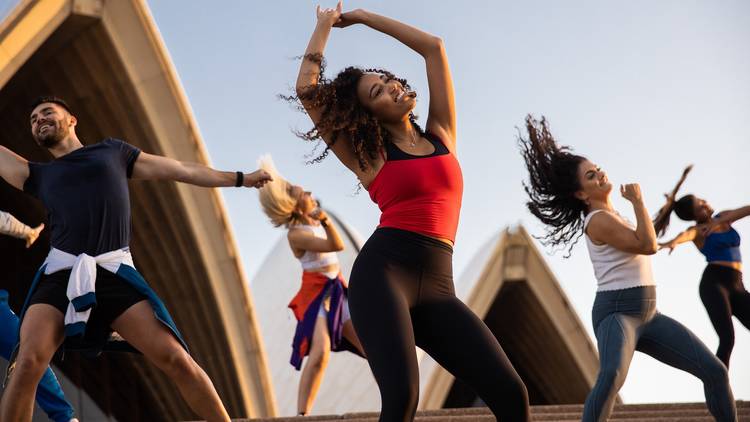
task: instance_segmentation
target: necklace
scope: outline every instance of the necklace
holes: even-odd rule
[[[413,135],[411,140],[410,141],[410,145],[412,148],[416,147],[417,138],[418,137]]]

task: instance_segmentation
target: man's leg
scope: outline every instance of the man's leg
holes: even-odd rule
[[[63,315],[56,307],[46,304],[33,304],[27,311],[21,326],[19,353],[15,363],[15,367],[2,398],[0,405],[0,421],[31,421],[33,411],[34,399],[37,385],[45,372],[54,354],[61,344],[64,338]]]
[[[132,306],[114,320],[111,327],[133,346],[137,349],[151,362],[171,378],[192,410],[208,422],[219,421],[229,421],[229,417],[212,383],[206,374],[185,350],[169,329],[156,319],[149,303],[144,300]]]

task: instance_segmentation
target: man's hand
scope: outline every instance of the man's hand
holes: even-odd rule
[[[273,180],[272,176],[266,171],[261,169],[248,174],[244,174],[243,186],[248,187],[254,187],[259,189],[263,187],[267,183]]]

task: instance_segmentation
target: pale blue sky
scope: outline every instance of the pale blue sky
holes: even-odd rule
[[[345,8],[362,7],[400,19],[443,37],[447,47],[456,88],[458,115],[458,149],[465,180],[464,203],[455,252],[455,275],[459,276],[478,247],[503,226],[521,222],[534,234],[542,234],[542,227],[525,209],[521,182],[526,176],[514,138],[526,113],[546,114],[559,141],[569,144],[607,170],[613,183],[640,182],[650,210],[655,211],[687,162],[696,164],[684,189],[707,197],[717,210],[750,203],[750,143],[747,126],[750,116],[750,3],[743,1],[644,1],[616,2],[586,1],[468,2],[383,0],[347,2]],[[315,2],[288,0],[265,2],[241,0],[215,2],[172,0],[148,1],[189,99],[215,167],[229,170],[254,168],[258,155],[270,152],[284,175],[312,190],[366,238],[377,224],[379,212],[364,191],[356,195],[356,179],[332,157],[319,165],[304,165],[304,157],[312,148],[292,135],[290,128],[308,128],[308,118],[275,98],[293,84],[299,64],[292,57],[302,54],[313,28]],[[422,59],[400,44],[363,26],[333,31],[327,52],[330,73],[350,64],[385,67],[407,78],[420,95],[417,111],[426,115],[426,83]],[[661,311],[688,325],[713,351],[718,342],[696,291],[705,262],[693,246],[685,245],[669,258],[664,252],[653,258]],[[637,353],[621,395],[628,402],[704,400],[700,381]],[[249,278],[253,275],[282,232],[271,228],[260,211],[255,191],[224,189],[224,194]],[[559,253],[547,259],[588,329],[595,282],[585,247],[580,243],[569,260]],[[735,321],[737,336],[730,375],[736,398],[750,400],[750,332]],[[750,240],[750,220],[735,224],[740,233]],[[628,216],[632,212],[625,200],[615,198],[615,207]],[[750,241],[746,241],[741,251],[750,258]],[[253,291],[255,301],[263,300],[263,291]],[[686,225],[676,221],[670,234]]]

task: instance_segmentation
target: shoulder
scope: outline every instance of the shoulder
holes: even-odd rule
[[[589,227],[596,228],[600,227],[604,225],[608,225],[614,222],[619,222],[620,218],[616,214],[606,210],[599,209],[591,211],[587,214],[584,220],[584,229],[587,229]]]
[[[605,210],[594,210],[587,215],[584,221],[584,232],[590,239],[596,243],[604,243],[602,237],[614,227],[623,226],[623,221],[619,216],[612,212]]]
[[[122,140],[115,138],[106,138],[98,143],[101,145],[111,147],[120,147],[124,144],[126,144],[126,142]]]
[[[103,139],[99,144],[100,145],[119,150],[129,151],[132,150],[138,150],[138,148],[127,142],[123,140],[116,138],[110,138]]]

